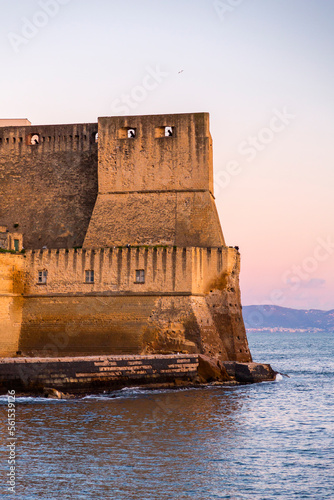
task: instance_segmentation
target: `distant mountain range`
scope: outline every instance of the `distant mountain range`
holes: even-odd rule
[[[249,331],[285,331],[289,330],[304,331],[334,331],[334,310],[325,311],[314,309],[306,310],[302,310],[287,308],[271,305],[265,305],[255,306],[243,306],[243,316],[246,328]]]

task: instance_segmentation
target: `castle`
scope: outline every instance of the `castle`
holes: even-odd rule
[[[251,358],[242,317],[239,284],[240,255],[237,248],[226,247],[214,200],[212,146],[208,113],[98,118],[98,123],[85,124],[34,126],[24,123],[0,123],[0,356],[80,356],[110,354],[147,354],[200,353],[227,361],[251,362]]]

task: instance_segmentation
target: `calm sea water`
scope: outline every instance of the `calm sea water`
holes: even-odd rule
[[[1,397],[0,458],[1,483],[0,498],[15,498],[27,500],[79,499],[148,500],[193,499],[200,500],[223,499],[285,500],[302,499],[334,499],[333,470],[333,384],[334,334],[260,334],[248,335],[254,361],[270,362],[276,370],[288,374],[291,378],[279,377],[279,381],[231,388],[213,387],[198,389],[153,392],[137,389],[120,391],[111,395],[59,401],[36,398],[21,398],[16,409],[17,460],[16,495],[6,493],[7,449],[6,401]]]

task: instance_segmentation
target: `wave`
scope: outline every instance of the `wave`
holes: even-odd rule
[[[64,401],[67,399],[61,399],[49,397],[37,396],[16,396],[15,399],[15,404],[20,403],[34,403],[47,402],[51,403],[59,401]],[[8,400],[8,396],[6,395],[1,395],[0,398],[0,404],[7,404]]]

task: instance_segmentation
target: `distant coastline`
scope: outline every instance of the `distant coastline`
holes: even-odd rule
[[[250,328],[246,327],[247,334],[250,333],[304,333],[323,333],[327,332],[334,333],[334,328],[329,330],[328,329],[324,330],[325,329],[309,328],[305,329],[291,328],[283,328],[279,327],[271,328],[267,327],[263,328]]]
[[[309,332],[313,333],[326,332],[334,332],[334,310],[324,311],[315,309],[303,310],[282,307],[271,305],[252,305],[243,307],[243,316],[247,333],[258,332],[278,333],[293,332],[304,333]]]

